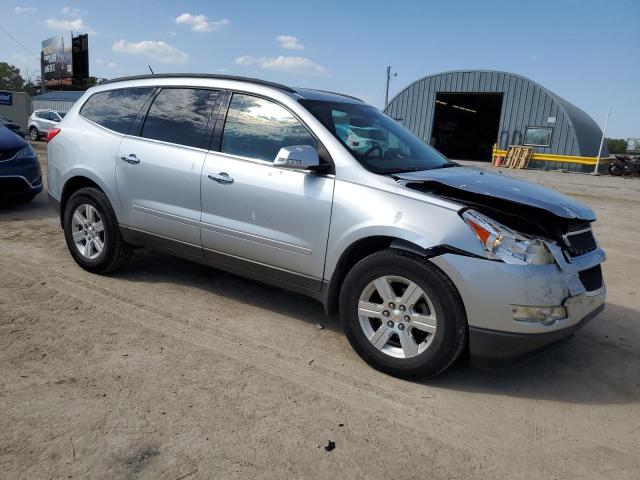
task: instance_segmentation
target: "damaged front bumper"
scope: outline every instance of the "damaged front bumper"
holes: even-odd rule
[[[557,256],[557,263],[546,265],[517,265],[450,253],[431,258],[431,262],[445,272],[457,287],[465,306],[469,330],[469,346],[471,357],[483,360],[504,360],[525,356],[567,338],[604,308],[606,290],[603,281],[595,282],[584,274],[596,269],[600,272],[600,265],[605,258],[604,252],[599,248],[569,261]],[[524,321],[514,318],[514,306],[543,307],[564,307],[566,314],[564,318],[551,321]]]

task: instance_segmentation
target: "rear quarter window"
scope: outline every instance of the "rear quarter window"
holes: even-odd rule
[[[153,87],[140,87],[138,88],[131,88],[117,89],[100,92],[93,94],[85,103],[80,111],[80,115],[106,128],[122,134],[126,134],[136,118],[142,107],[153,91]]]

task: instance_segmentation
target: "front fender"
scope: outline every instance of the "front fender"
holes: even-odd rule
[[[423,250],[444,245],[476,255],[484,255],[477,239],[458,213],[461,208],[444,206],[363,185],[336,180],[332,215],[325,269],[325,279],[331,279],[343,252],[358,241],[368,237],[384,236],[408,242]]]

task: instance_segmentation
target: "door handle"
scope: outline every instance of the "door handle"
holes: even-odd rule
[[[228,173],[224,172],[221,172],[217,174],[208,174],[208,178],[217,182],[217,183],[224,184],[232,184],[234,183],[234,179],[230,177]]]
[[[140,161],[135,154],[130,154],[126,156],[121,156],[120,159],[128,163],[133,165],[141,163],[140,162]]]

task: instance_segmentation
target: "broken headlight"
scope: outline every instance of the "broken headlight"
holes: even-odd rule
[[[488,258],[501,260],[507,263],[525,265],[525,264],[542,265],[554,263],[554,258],[544,241],[524,235],[514,231],[494,220],[474,210],[466,210],[461,216],[473,231],[485,249]]]

